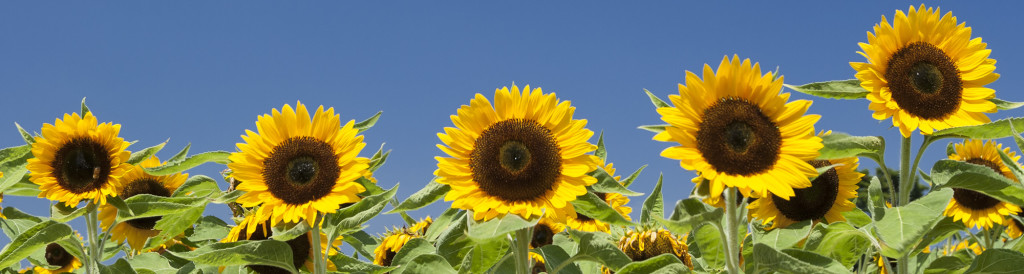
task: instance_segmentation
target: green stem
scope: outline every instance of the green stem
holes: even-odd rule
[[[311,242],[311,246],[317,251],[314,254],[314,274],[326,274],[326,265],[324,259],[324,250],[321,249],[320,241],[320,229],[321,223],[323,219],[323,215],[318,212],[314,221],[314,225],[311,229],[312,238]]]
[[[738,218],[736,201],[738,193],[736,188],[731,187],[725,192],[726,198],[726,216],[723,233],[726,244],[726,249],[727,267],[730,274],[740,273],[738,260],[739,248],[738,244],[736,226],[738,222]]]
[[[884,183],[886,183],[887,188],[890,189],[890,203],[897,204],[897,197],[892,195],[892,191],[896,189],[890,173],[888,168],[885,164],[884,159],[884,155],[880,155],[877,157],[871,157],[879,166],[882,171],[884,179]]]
[[[895,207],[901,206],[907,204],[909,201],[909,190],[914,186],[911,182],[911,175],[913,174],[913,170],[911,169],[910,158],[912,142],[911,137],[907,136],[902,139],[900,158],[901,162],[899,171],[900,173],[898,191],[894,193],[898,195],[897,203],[894,204]],[[908,273],[909,267],[908,263],[909,258],[909,254],[899,258],[897,262],[897,273]],[[894,194],[890,191],[890,195]]]
[[[532,232],[532,227],[528,227],[516,231],[514,241],[515,248],[514,253],[516,265],[516,273],[522,274],[526,274],[530,273],[530,266],[529,245]]]
[[[906,196],[902,198],[909,203],[910,197],[910,193],[915,189],[917,185],[917,181],[916,177],[919,164],[924,152],[929,145],[935,140],[930,137],[926,135],[923,140],[921,145],[918,150],[916,155],[910,168],[908,181],[907,187],[908,185],[906,193],[902,193]]]
[[[98,238],[98,213],[96,204],[91,201],[87,206],[85,217],[87,223],[88,251],[85,259],[86,273],[90,274],[99,273],[99,261],[103,255],[99,253],[100,248],[98,246],[99,243]]]

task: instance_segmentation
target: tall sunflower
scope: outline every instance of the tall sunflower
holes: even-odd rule
[[[273,235],[270,223],[270,220],[261,220],[255,215],[249,215],[243,219],[243,221],[231,229],[226,237],[220,242],[234,242],[244,240],[265,240],[270,239]],[[313,259],[314,259],[313,252],[317,252],[312,243],[312,234],[314,230],[290,240],[285,241],[289,246],[292,252],[293,260],[293,265],[296,269],[300,269],[304,268],[310,272],[314,270]],[[338,253],[334,247],[338,247],[343,243],[340,238],[332,242],[328,240],[326,235],[320,233],[319,253],[327,252],[327,257]],[[285,271],[277,267],[261,265],[249,265],[248,268],[253,271],[260,274],[271,273],[281,273]],[[327,260],[327,270],[336,270],[335,265],[329,260]],[[254,231],[249,234],[245,234],[246,231]]]
[[[646,260],[662,254],[673,254],[683,262],[688,268],[692,269],[693,267],[685,240],[685,236],[680,237],[676,236],[664,229],[659,228],[653,230],[649,229],[629,230],[626,233],[620,240],[617,245],[632,261],[637,262]]]
[[[662,151],[662,157],[680,160],[681,167],[692,170],[710,181],[710,195],[718,198],[726,187],[737,187],[741,193],[753,192],[763,197],[770,192],[785,199],[794,196],[794,188],[810,187],[809,178],[818,174],[808,162],[818,156],[818,150],[823,147],[821,139],[814,134],[814,125],[820,115],[804,115],[812,101],[798,100],[787,103],[789,93],[778,94],[784,81],[781,76],[776,79],[771,71],[763,75],[758,63],[751,65],[749,59],[740,60],[736,55],[731,60],[726,55],[715,73],[709,65],[704,66],[703,79],[687,70],[686,85],[679,84],[679,95],[668,95],[673,106],[658,108],[661,118],[670,125],[665,131],[654,136],[655,140],[680,144]]]
[[[44,257],[48,265],[60,267],[56,269],[50,269],[40,266],[34,266],[32,269],[33,273],[40,274],[46,274],[69,273],[73,272],[84,264],[79,259],[68,252],[60,245],[56,243],[51,243],[46,246]],[[28,269],[20,271],[25,273]]]
[[[988,100],[994,98],[994,90],[984,87],[999,78],[999,74],[994,73],[996,60],[988,58],[991,52],[981,38],[971,38],[971,28],[957,22],[957,18],[948,12],[940,17],[939,9],[926,8],[923,4],[916,10],[912,5],[907,14],[898,10],[892,24],[883,16],[881,23],[874,26],[874,33],[868,33],[868,43],[859,43],[863,51],[858,53],[867,58],[867,63],[851,62],[862,87],[869,91],[867,98],[870,102],[869,109],[873,111],[872,117],[878,120],[884,120],[892,117],[893,126],[898,127],[904,137],[909,137],[914,130],[919,128],[922,134],[930,134],[934,131],[952,127],[982,124],[991,121],[984,113],[996,113],[996,105]]]
[[[856,206],[850,200],[857,197],[857,184],[865,174],[855,171],[859,164],[857,157],[829,160],[814,160],[809,163],[817,168],[836,165],[813,180],[811,187],[795,190],[796,195],[788,200],[783,199],[773,194],[768,198],[757,199],[748,206],[752,217],[761,219],[763,224],[773,223],[765,229],[783,228],[795,223],[807,220],[818,220],[824,218],[828,223],[846,220],[841,213],[852,209]]]
[[[169,197],[187,180],[188,174],[177,173],[172,175],[158,176],[148,175],[144,169],[162,165],[158,157],[153,156],[138,164],[121,178],[117,192],[119,197],[126,199],[139,194],[148,194],[165,197]],[[161,231],[153,229],[161,217],[157,216],[130,220],[118,224],[111,229],[111,239],[120,243],[127,241],[133,252],[137,253],[141,252],[148,238],[156,236]],[[116,207],[110,204],[100,206],[99,217],[102,229],[107,229],[116,219],[118,211]]]
[[[989,196],[972,190],[953,188],[954,194],[952,199],[944,211],[945,216],[953,217],[955,221],[961,221],[969,227],[977,227],[985,229],[991,228],[993,224],[1008,225],[1013,225],[1007,215],[1021,213],[1021,208],[1016,205],[998,200]],[[1007,166],[1002,161],[999,152],[1001,150],[1013,159],[1015,164],[1021,158],[1008,148],[1003,148],[1001,144],[991,141],[984,142],[980,140],[967,140],[954,145],[955,154],[949,155],[949,159],[985,166],[990,168],[1012,181],[1019,182]]]
[[[131,154],[125,150],[130,144],[118,136],[120,125],[109,123],[98,124],[95,116],[90,112],[81,117],[76,113],[63,115],[63,120],[57,118],[54,124],[44,124],[41,130],[42,136],[36,137],[31,150],[34,157],[27,161],[27,170],[31,172],[30,181],[41,186],[39,196],[71,206],[77,205],[81,200],[89,200],[100,205],[106,204],[106,196],[115,196],[119,178],[132,167],[126,162]]]
[[[493,107],[484,95],[477,94],[468,106],[464,105],[451,118],[455,127],[447,127],[438,136],[442,142],[438,147],[450,157],[436,157],[439,166],[435,172],[439,183],[452,186],[444,200],[453,201],[452,207],[473,211],[475,220],[487,220],[510,213],[529,219],[534,216],[541,216],[545,210],[554,217],[561,219],[571,211],[570,202],[587,192],[586,187],[595,183],[596,179],[586,174],[595,169],[598,158],[587,154],[597,147],[587,142],[594,133],[585,128],[587,120],[573,120],[574,109],[568,100],[559,102],[554,93],[544,94],[540,88],[532,89],[528,85],[521,91],[514,84],[510,91],[506,86],[495,91]]]
[[[361,198],[356,195],[366,190],[356,180],[362,177],[369,177],[368,165],[369,159],[356,156],[365,146],[362,135],[357,135],[353,119],[341,127],[339,115],[335,114],[333,107],[324,111],[323,106],[318,107],[311,118],[305,106],[297,101],[295,109],[286,104],[281,111],[273,109],[272,113],[259,116],[256,125],[258,133],[248,130],[242,137],[245,143],[237,143],[239,151],[230,155],[228,167],[234,172],[230,176],[241,182],[236,189],[247,192],[236,200],[242,207],[254,207],[261,204],[256,213],[258,219],[270,219],[272,227],[281,222],[293,223],[305,220],[312,226],[318,213],[331,213],[339,209],[341,204],[357,202]]]

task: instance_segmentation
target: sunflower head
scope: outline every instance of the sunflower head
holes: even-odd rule
[[[892,24],[882,15],[882,22],[874,26],[874,32],[868,32],[868,43],[860,43],[861,50],[860,54],[867,58],[867,63],[851,62],[862,87],[871,92],[867,95],[874,118],[880,120],[892,118],[893,126],[898,127],[904,137],[909,137],[915,129],[920,129],[922,134],[930,134],[934,131],[952,127],[975,125],[990,122],[985,114],[997,111],[995,104],[987,100],[994,98],[994,90],[984,87],[1000,77],[994,72],[996,60],[988,58],[991,51],[987,49],[981,38],[971,38],[971,28],[957,21],[950,11],[942,15],[939,9],[927,8],[922,4],[919,8],[910,7],[908,14],[898,10]]]
[[[132,167],[126,162],[131,154],[125,150],[130,144],[118,136],[120,125],[109,123],[98,124],[96,117],[87,112],[84,116],[64,114],[63,120],[57,118],[54,124],[43,124],[42,137],[36,137],[31,150],[34,157],[28,160],[27,168],[31,173],[30,180],[34,183],[40,185],[40,197],[74,206],[83,200],[89,200],[100,205],[105,204],[107,196],[115,196],[119,178]]]
[[[1010,218],[1012,219],[1012,224],[1008,225],[1006,231],[1010,238],[1016,238],[1021,237],[1024,233],[1024,223],[1021,223],[1019,220]],[[1016,215],[1021,218],[1024,218],[1024,212],[1018,212]]]
[[[381,242],[374,251],[374,264],[382,266],[390,266],[394,257],[409,240],[420,237],[420,235],[413,233],[407,229],[394,229],[386,234],[382,239]]]
[[[628,230],[618,243],[618,248],[621,250],[635,262],[642,261],[663,254],[673,254],[689,268],[693,268],[685,240],[685,236],[679,238],[666,230],[660,228],[656,229],[650,229]]]
[[[356,180],[362,177],[369,177],[369,159],[356,156],[365,146],[362,135],[358,136],[352,120],[342,126],[338,115],[330,108],[326,110],[320,105],[311,118],[305,105],[297,101],[295,109],[286,104],[281,111],[273,109],[272,114],[261,115],[256,122],[257,133],[249,130],[242,137],[245,142],[237,144],[239,151],[230,155],[228,167],[232,170],[231,176],[241,182],[236,189],[247,192],[236,200],[242,207],[253,207],[261,205],[257,211],[258,219],[270,219],[272,226],[282,221],[292,223],[305,220],[312,226],[317,214],[335,212],[342,204],[360,201],[358,194],[366,190]]]
[[[185,181],[189,175],[180,173],[162,176],[153,176],[146,173],[144,169],[162,165],[158,157],[154,156],[143,161],[121,177],[117,189],[117,195],[123,199],[127,199],[135,195],[144,194],[167,197],[171,196]],[[159,230],[152,229],[161,218],[157,216],[130,220],[115,225],[110,232],[113,240],[122,243],[127,240],[134,253],[139,253],[145,244],[146,240],[159,234]],[[102,228],[106,229],[116,220],[117,208],[109,203],[99,208],[99,216]]]
[[[543,258],[540,254],[533,252],[529,252],[529,255],[532,261],[533,261],[533,265],[531,273],[536,274],[542,273],[546,273],[547,272],[545,262]]]
[[[569,101],[559,101],[553,93],[545,94],[538,88],[531,90],[528,85],[521,90],[513,84],[511,91],[508,87],[495,90],[494,105],[480,93],[468,105],[464,105],[451,118],[455,126],[446,128],[438,135],[442,143],[437,146],[450,157],[436,157],[439,166],[435,172],[439,183],[452,186],[444,200],[453,202],[452,207],[473,211],[475,220],[487,220],[507,214],[515,214],[527,219],[548,213],[557,218],[564,218],[572,208],[569,203],[587,192],[586,187],[597,181],[587,173],[595,169],[598,158],[588,154],[597,148],[587,141],[594,133],[584,127],[588,121],[572,119],[574,110]]]
[[[785,199],[794,196],[793,188],[810,187],[809,178],[818,174],[808,162],[818,156],[818,150],[823,147],[821,139],[814,135],[814,124],[821,116],[804,114],[812,102],[804,100],[788,101],[789,93],[779,94],[783,83],[783,77],[776,78],[770,71],[762,76],[759,64],[751,64],[748,58],[741,61],[736,55],[731,60],[726,55],[715,72],[709,65],[704,65],[703,79],[688,70],[685,85],[679,84],[679,94],[668,95],[673,106],[659,108],[662,119],[669,124],[665,131],[655,135],[655,140],[680,144],[666,149],[661,153],[663,157],[680,160],[681,167],[694,171],[710,181],[710,195],[717,197],[728,187],[737,187],[743,193],[755,192],[764,198],[770,192]]]
[[[530,246],[532,248],[537,249],[549,244],[553,244],[553,237],[557,234],[565,230],[565,224],[557,221],[552,218],[545,216],[540,219],[537,225],[535,225],[532,231]]]
[[[824,218],[828,223],[846,220],[841,213],[852,209],[856,206],[850,200],[857,197],[857,184],[864,175],[856,171],[858,164],[858,157],[829,160],[813,160],[809,163],[816,168],[836,165],[818,176],[812,182],[811,188],[795,189],[796,195],[787,200],[771,194],[769,198],[758,199],[747,206],[752,217],[761,219],[763,224],[773,223],[765,229],[783,228],[795,223],[807,220],[819,220]]]
[[[1006,216],[1021,213],[1021,208],[1011,203],[1004,202],[973,190],[954,188],[954,196],[944,211],[944,215],[953,217],[955,221],[962,221],[969,227],[991,228],[993,224],[1012,225]],[[1003,148],[1001,144],[991,141],[984,142],[980,140],[965,140],[964,142],[954,145],[955,154],[949,155],[949,159],[985,166],[1013,181],[1019,181],[1002,161],[999,153],[1000,149],[1005,153],[1018,165],[1017,160],[1021,158],[1011,151],[1009,147]]]
[[[34,273],[45,274],[51,274],[73,272],[83,265],[81,261],[76,257],[75,257],[68,252],[60,245],[56,243],[51,243],[46,246],[44,256],[46,263],[52,266],[59,266],[59,269],[52,270],[39,266],[35,266],[33,269]]]

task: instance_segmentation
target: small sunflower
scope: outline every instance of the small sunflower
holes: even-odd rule
[[[1007,226],[1006,233],[1012,238],[1018,238],[1024,234],[1024,225],[1019,221],[1015,219],[1012,219],[1012,224]],[[1024,218],[1024,212],[1018,212],[1016,215],[1019,217]]]
[[[83,117],[76,113],[64,115],[63,120],[56,119],[54,124],[43,124],[42,137],[36,137],[31,150],[34,157],[27,161],[27,170],[31,172],[30,181],[41,186],[39,196],[74,207],[82,200],[89,200],[100,205],[106,204],[106,196],[117,196],[118,179],[132,167],[126,163],[131,153],[124,150],[130,145],[118,136],[120,125],[109,123],[97,124],[97,118],[90,113],[86,113]]]
[[[243,219],[243,221],[231,229],[226,237],[220,242],[234,242],[244,240],[266,240],[271,238],[273,234],[271,229],[270,220],[261,220],[254,215],[249,215]],[[289,245],[293,256],[293,266],[297,269],[305,268],[308,272],[314,270],[313,259],[315,250],[312,244],[312,230],[306,234],[284,242]],[[333,241],[328,241],[327,236],[320,232],[319,252],[327,252],[327,257],[338,253],[334,247],[340,246],[343,242],[340,238]],[[271,273],[281,273],[285,270],[277,267],[261,265],[249,265],[248,268],[253,271],[260,274]],[[330,260],[327,260],[327,270],[335,270],[336,268]],[[254,231],[247,234],[242,234],[246,231]]]
[[[659,228],[655,230],[642,229],[640,230],[628,230],[618,243],[618,247],[629,257],[635,262],[646,260],[662,254],[673,254],[689,268],[693,268],[687,245],[685,243],[685,236],[679,238],[666,230]]]
[[[735,55],[731,61],[727,55],[719,65],[717,73],[708,65],[704,66],[703,79],[687,70],[686,85],[679,84],[679,94],[668,95],[673,106],[657,108],[661,118],[670,125],[665,131],[654,136],[655,140],[680,144],[662,151],[662,157],[679,160],[682,168],[693,170],[710,181],[710,194],[714,197],[720,196],[726,187],[737,187],[741,193],[753,192],[763,197],[770,192],[785,199],[794,196],[793,188],[805,188],[811,185],[808,178],[816,176],[817,172],[808,162],[818,156],[818,150],[823,147],[821,138],[814,135],[814,126],[820,115],[804,115],[812,101],[800,100],[788,102],[790,93],[779,94],[783,83],[783,77],[776,78],[771,71],[763,75],[758,63],[751,65],[749,59],[741,60]]]
[[[547,216],[540,219],[537,225],[533,226],[531,238],[530,247],[536,249],[553,243],[553,236],[565,230],[565,224],[557,221]]]
[[[414,224],[413,225],[409,230],[420,235],[425,235],[427,230],[432,223],[434,221],[428,216]]]
[[[420,235],[406,229],[394,229],[381,239],[381,243],[374,249],[374,264],[382,266],[390,266],[395,256],[409,240],[421,237]]]
[[[898,127],[904,137],[909,137],[914,130],[919,128],[922,134],[930,134],[934,131],[952,127],[982,124],[991,121],[984,113],[996,113],[996,105],[988,100],[994,98],[995,90],[983,87],[999,78],[999,74],[994,73],[996,60],[988,58],[991,52],[981,38],[971,38],[971,28],[957,22],[957,18],[948,12],[940,17],[939,9],[926,8],[923,4],[916,10],[912,5],[907,14],[898,10],[892,24],[883,16],[881,23],[874,26],[874,33],[868,33],[868,42],[859,44],[868,63],[851,62],[862,87],[870,92],[867,96],[874,119],[883,120],[893,117],[893,127]]]
[[[783,199],[773,194],[769,198],[757,199],[748,205],[752,217],[761,219],[763,224],[773,223],[765,229],[783,228],[795,223],[807,220],[817,220],[825,218],[828,223],[842,221],[846,218],[840,213],[853,209],[856,205],[849,200],[857,198],[857,184],[865,174],[856,171],[859,164],[857,157],[846,158],[829,160],[813,160],[808,163],[816,168],[820,168],[832,165],[837,165],[819,176],[812,181],[811,187],[795,190],[796,195],[788,200]]]
[[[153,176],[146,173],[143,169],[160,166],[162,162],[154,156],[141,162],[122,177],[116,194],[124,200],[139,194],[148,194],[165,197],[169,197],[187,180],[188,174],[179,173],[163,176]],[[160,216],[129,220],[118,224],[110,231],[112,240],[122,243],[126,241],[135,253],[141,252],[146,240],[159,234],[159,230],[152,229],[161,218]],[[116,220],[118,209],[109,203],[100,207],[99,216],[102,228],[106,229]]]
[[[47,274],[68,273],[73,272],[83,265],[81,261],[76,257],[75,257],[68,252],[60,245],[56,243],[51,243],[46,246],[44,256],[47,264],[60,267],[57,269],[52,270],[39,266],[34,266],[32,269],[34,273],[41,274]]]
[[[945,216],[953,217],[955,221],[961,221],[969,227],[977,227],[985,229],[991,228],[993,224],[1010,225],[1007,215],[1021,213],[1021,208],[1011,203],[1001,201],[984,194],[972,190],[953,188],[954,194],[952,199],[944,211]],[[985,166],[990,168],[1007,178],[1015,182],[1019,182],[1007,166],[1002,161],[999,152],[1001,150],[1013,159],[1015,164],[1021,158],[1008,148],[1003,148],[1001,144],[991,141],[984,142],[980,140],[967,140],[954,145],[954,154],[950,155],[949,159]]]
[[[533,265],[531,273],[536,274],[542,273],[546,273],[547,271],[544,259],[543,258],[540,254],[533,252],[529,252],[530,257],[533,261]]]
[[[447,127],[438,136],[443,143],[437,146],[451,158],[437,156],[438,168],[435,172],[439,183],[452,186],[444,200],[453,202],[452,207],[473,211],[475,220],[486,220],[512,213],[527,219],[544,214],[545,210],[555,218],[561,219],[571,211],[571,201],[587,192],[586,187],[595,183],[596,179],[586,173],[595,170],[598,158],[587,153],[596,150],[596,146],[587,142],[594,133],[585,127],[587,120],[573,120],[574,109],[568,100],[559,102],[554,93],[544,94],[540,88],[531,90],[528,85],[521,90],[514,84],[510,90],[506,87],[495,90],[494,105],[483,95],[477,94],[468,106],[464,105],[451,118],[455,127]]]
[[[2,207],[0,207],[0,218],[5,219],[7,219],[5,215],[2,212]],[[3,199],[3,193],[0,193],[0,203],[2,203]],[[0,176],[2,176],[2,173],[0,173]]]
[[[354,120],[340,126],[340,115],[335,114],[333,107],[325,110],[320,105],[311,118],[305,106],[297,101],[295,109],[286,104],[281,111],[273,109],[272,113],[259,116],[256,125],[258,133],[248,130],[242,137],[245,143],[237,143],[239,151],[230,155],[228,167],[233,171],[231,176],[241,182],[236,189],[247,192],[236,200],[243,207],[254,207],[262,204],[255,214],[261,219],[270,219],[272,226],[282,222],[294,223],[305,220],[312,226],[318,213],[330,213],[339,209],[342,204],[355,202],[361,199],[356,195],[366,190],[356,180],[362,177],[369,177],[369,159],[356,156],[366,145],[354,127]]]
[[[570,214],[566,217],[565,224],[571,228],[582,231],[595,232],[599,231],[609,233],[610,231],[610,224],[597,220],[583,214],[573,211],[576,214]],[[614,209],[627,220],[631,220],[629,215],[632,211],[631,207],[625,206],[629,203],[629,198],[623,195],[615,193],[610,193],[594,192],[597,196]],[[618,182],[620,176],[613,175],[615,170],[610,162],[605,166],[602,160],[599,164]]]

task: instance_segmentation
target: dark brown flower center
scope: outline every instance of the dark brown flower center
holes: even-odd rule
[[[554,187],[561,173],[561,158],[560,149],[551,131],[533,120],[519,119],[509,119],[492,125],[482,132],[475,142],[470,163],[474,181],[478,183],[481,190],[491,196],[497,197],[505,201],[531,201],[542,197]]]
[[[953,188],[954,192],[954,198],[958,204],[966,208],[974,210],[983,210],[992,208],[1001,202],[1001,201],[984,194],[972,190],[957,188]],[[1002,175],[999,165],[991,161],[980,158],[973,158],[965,160],[966,162],[979,165],[985,166],[990,168],[998,174]]]
[[[77,137],[66,143],[58,149],[51,164],[57,183],[64,189],[77,194],[92,191],[100,188],[106,184],[111,170],[111,157],[103,145],[90,138],[84,137]]]
[[[54,266],[66,267],[72,263],[74,257],[66,251],[63,247],[56,243],[51,243],[46,246],[45,255],[44,254],[47,264]]]
[[[531,244],[532,248],[537,249],[541,248],[543,246],[548,245],[553,243],[553,237],[555,233],[548,225],[544,224],[537,224],[534,228],[532,234],[531,240]]]
[[[890,59],[884,77],[887,82],[892,93],[892,98],[900,108],[915,116],[927,119],[943,119],[956,112],[960,105],[962,93],[962,82],[957,66],[945,52],[930,43],[922,42],[914,42],[897,51]]]
[[[340,168],[338,164],[338,157],[330,144],[312,137],[291,137],[275,147],[268,157],[264,161],[263,177],[269,191],[276,197],[288,204],[297,205],[303,204],[318,200],[331,192],[340,175]]]
[[[129,183],[126,186],[119,194],[123,199],[127,199],[136,195],[143,194],[147,194],[164,197],[170,197],[171,192],[163,186],[160,182],[153,178],[142,178]],[[155,216],[153,217],[139,218],[126,221],[127,224],[139,229],[153,229],[155,225],[161,218],[160,216]]]
[[[541,261],[535,261],[531,273],[536,274],[542,273],[546,273],[547,272],[545,263]]]
[[[751,175],[758,174],[770,169],[778,159],[782,139],[779,129],[768,117],[764,115],[758,106],[743,99],[731,98],[722,100],[705,110],[702,121],[697,132],[697,148],[709,164],[717,171],[732,175]]]
[[[801,189],[794,189],[795,196],[791,197],[788,201],[772,194],[772,200],[775,204],[777,209],[787,218],[794,221],[815,220],[824,217],[834,204],[838,194],[839,177],[834,167],[830,169],[813,180],[810,187]],[[814,160],[809,163],[816,168],[826,167],[833,164],[826,160]]]

